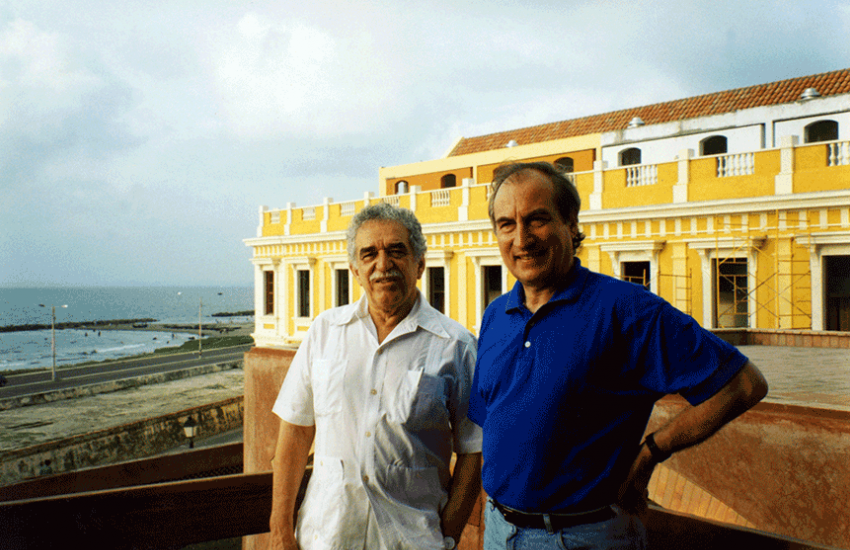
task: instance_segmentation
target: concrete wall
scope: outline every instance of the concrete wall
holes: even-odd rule
[[[119,391],[151,384],[156,384],[233,369],[241,367],[241,361],[230,361],[209,365],[205,365],[177,370],[150,374],[86,385],[46,391],[39,393],[0,399],[0,411],[82,397]]]
[[[747,520],[745,524],[762,531],[850,549],[850,522],[846,521],[850,499],[850,471],[847,467],[847,458],[850,454],[850,412],[766,403],[761,403],[702,444],[677,454],[663,465],[700,488]],[[271,409],[295,351],[254,348],[245,355],[245,474],[270,470],[279,422]],[[482,495],[459,545],[462,550],[481,549],[484,525],[481,505],[486,495]],[[647,431],[656,429],[688,405],[680,398],[670,397],[661,400],[656,406]],[[243,550],[268,549],[268,534],[243,538]]]
[[[243,397],[239,396],[222,401],[193,408],[162,416],[99,431],[37,445],[5,453],[0,459],[0,485],[5,485],[45,473],[60,473],[155,455],[186,443],[182,425],[189,416],[193,416],[201,429],[201,437],[240,428],[243,423]],[[50,460],[50,472],[42,471],[42,465]]]
[[[272,412],[272,408],[296,350],[285,350],[255,347],[246,352],[244,362],[245,406],[245,418],[243,435],[244,451],[243,471],[247,474],[269,471],[273,468],[271,462],[274,456],[280,419]],[[270,548],[269,534],[265,534],[243,537],[243,550],[256,550]]]
[[[847,464],[850,453],[850,412],[770,403],[762,403],[719,431],[716,435],[700,445],[676,454],[663,464],[720,500],[746,519],[755,529],[842,548],[850,548],[850,524],[848,520],[850,497],[850,469]],[[656,405],[647,431],[654,431],[688,405],[679,398],[664,398]]]

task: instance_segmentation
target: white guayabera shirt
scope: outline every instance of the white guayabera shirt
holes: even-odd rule
[[[482,431],[466,417],[476,357],[476,341],[469,331],[431,307],[421,294],[409,314],[379,346],[376,328],[368,314],[366,296],[356,303],[323,312],[313,323],[294,358],[273,409],[283,419],[295,425],[316,425],[314,469],[297,522],[297,538],[303,550],[334,549],[443,549],[439,512],[447,503],[450,478],[449,464],[453,451],[461,454],[481,452]]]

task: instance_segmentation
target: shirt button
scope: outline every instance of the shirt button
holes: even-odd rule
[[[375,389],[373,389],[370,391],[371,395],[375,395],[377,394],[377,390]]]
[[[366,482],[370,481],[369,480],[369,476],[368,475],[364,475],[363,477],[363,481]]]
[[[371,436],[371,432],[367,431],[366,430],[365,435],[367,438]]]
[[[531,342],[530,341],[526,341],[525,343],[525,347],[528,348],[531,346]]]

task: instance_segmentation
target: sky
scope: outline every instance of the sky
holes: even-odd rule
[[[253,285],[252,253],[243,240],[256,236],[259,207],[316,206],[327,196],[338,202],[361,198],[366,191],[378,192],[378,168],[443,157],[457,139],[850,67],[850,0],[842,1],[521,1],[242,1],[236,0],[104,1],[0,0],[0,286]]]

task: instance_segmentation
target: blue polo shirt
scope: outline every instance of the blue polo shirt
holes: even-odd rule
[[[490,497],[509,507],[528,512],[564,512],[588,510],[613,503],[637,453],[654,402],[664,395],[678,393],[695,406],[709,398],[738,373],[748,360],[737,349],[700,327],[698,323],[643,287],[589,271],[576,259],[562,290],[533,315],[524,305],[524,292],[520,283],[488,306],[482,322],[469,413],[470,419],[483,428],[483,486]]]

